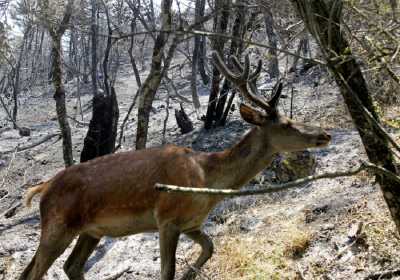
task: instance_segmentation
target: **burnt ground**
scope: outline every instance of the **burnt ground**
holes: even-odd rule
[[[204,226],[215,242],[215,254],[205,267],[199,279],[363,279],[377,272],[398,268],[400,263],[399,238],[377,185],[365,173],[354,177],[317,181],[296,189],[263,196],[228,199],[220,204],[212,213]],[[18,153],[12,152],[0,157],[0,279],[16,279],[27,264],[37,248],[40,232],[37,197],[30,209],[23,207],[21,202],[27,187],[34,183],[52,176],[63,168],[61,143],[56,137],[39,146]],[[295,89],[294,116],[296,120],[317,124],[327,128],[333,137],[332,144],[327,148],[310,151],[316,161],[316,172],[328,172],[355,167],[365,154],[358,135],[352,125],[337,90],[321,69],[313,68],[305,76],[292,79]],[[86,279],[159,279],[159,265],[158,234],[140,234],[116,239],[104,238],[86,265]],[[220,150],[231,145],[250,127],[239,118],[237,110],[232,113],[226,127],[203,131],[201,121],[197,120],[190,104],[185,105],[196,127],[195,132],[181,136],[174,118],[174,109],[179,107],[177,98],[172,99],[170,106],[166,108],[164,90],[160,90],[152,112],[148,147],[162,145],[162,130],[167,108],[169,112],[165,141],[207,151]],[[55,116],[55,107],[50,88],[44,86],[27,93],[21,98],[19,124],[31,128],[31,137],[22,137],[4,123],[0,131],[0,153],[35,142],[48,134],[57,132],[58,126]],[[78,159],[91,115],[90,95],[82,95],[83,118],[76,111],[77,99],[74,91],[75,83],[67,84],[69,114],[79,120],[80,124],[71,121],[74,149],[74,157]],[[136,90],[134,79],[127,65],[116,87],[122,120]],[[196,257],[199,249],[183,236],[178,249],[178,277],[186,264]],[[44,279],[67,279],[61,267],[71,250],[71,245],[51,268]],[[136,116],[134,112],[128,123],[122,149],[127,151],[132,147],[135,134]],[[180,94],[190,99],[190,87],[186,79],[176,78]],[[253,186],[274,178],[274,171],[267,170],[260,176],[251,182]],[[354,241],[349,236],[349,229],[362,223],[361,232]],[[204,88],[199,92],[204,113],[208,97]],[[289,115],[290,98],[281,101],[281,110]],[[264,77],[265,88],[271,88],[273,83]],[[397,117],[396,110],[390,110],[392,119]],[[395,136],[399,132],[392,127],[391,131]],[[0,119],[5,119],[1,110]],[[290,96],[290,89],[285,93]]]

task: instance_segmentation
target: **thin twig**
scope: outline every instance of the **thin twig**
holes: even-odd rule
[[[320,65],[327,65],[322,61],[302,56],[291,52],[285,49],[281,48],[276,48],[269,45],[256,42],[251,40],[247,40],[242,38],[233,36],[228,34],[218,33],[206,31],[198,30],[193,30],[189,28],[186,30],[152,30],[139,32],[122,34],[117,36],[112,36],[116,41],[138,35],[157,33],[174,33],[178,35],[189,34],[205,36],[210,37],[220,37],[231,40],[235,40],[239,41],[244,44],[251,46],[256,46],[268,49],[276,50],[277,52],[281,53],[302,59],[309,62],[313,62]],[[108,37],[108,35],[104,34],[97,34],[103,37]]]
[[[330,179],[340,177],[348,177],[353,176],[363,171],[369,171],[375,174],[382,174],[389,177],[400,184],[400,177],[393,173],[383,168],[368,162],[362,162],[359,167],[351,170],[338,172],[320,174],[309,176],[285,183],[281,184],[266,184],[258,189],[248,190],[222,189],[199,188],[175,186],[176,185],[161,184],[157,183],[155,186],[155,190],[170,192],[191,193],[212,195],[235,196],[240,196],[255,195],[279,192],[285,190],[298,187],[301,187],[306,183],[322,179]]]
[[[12,150],[0,151],[0,155],[3,155],[14,152],[14,151],[19,152],[29,149],[33,148],[57,136],[61,137],[60,133],[53,133],[55,134],[50,134],[45,136],[36,142],[28,145],[22,146],[18,146]]]
[[[118,139],[118,144],[115,149],[115,151],[116,151],[121,148],[122,144],[122,139],[124,134],[124,130],[127,122],[132,111],[136,103],[138,98],[141,91],[141,88],[139,88],[136,92],[136,93],[133,99],[123,120],[123,121],[120,126],[119,138]]]

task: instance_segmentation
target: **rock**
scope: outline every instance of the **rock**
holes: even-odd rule
[[[329,210],[330,206],[326,204],[321,204],[323,205],[318,205],[314,207],[311,209],[307,209],[305,212],[305,221],[306,223],[310,223],[316,220],[318,217],[319,216],[325,213]]]
[[[30,128],[24,127],[20,127],[19,130],[19,135],[23,137],[26,137],[31,135],[31,131]]]
[[[308,151],[301,151],[303,152],[283,153],[272,165],[272,169],[274,170],[277,181],[281,183],[290,181],[304,177],[314,174],[316,163],[315,155]]]

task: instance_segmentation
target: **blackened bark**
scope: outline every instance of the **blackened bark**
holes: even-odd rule
[[[214,123],[216,107],[218,99],[218,95],[220,87],[219,84],[221,80],[221,76],[220,73],[216,67],[213,67],[212,77],[212,81],[208,103],[208,105],[205,122],[205,129],[211,129]],[[214,26],[213,28],[215,33],[224,34],[227,29],[230,11],[230,0],[223,0],[219,1],[215,1],[215,9],[217,12],[214,19]],[[212,49],[220,54],[221,57],[223,57],[223,53],[224,45],[226,40],[222,37],[215,37],[212,41]]]
[[[182,134],[185,134],[191,132],[193,129],[193,124],[188,116],[184,110],[184,109],[181,103],[180,106],[180,110],[175,109],[175,116],[178,126],[180,129]]]
[[[115,143],[117,132],[117,125],[119,113],[118,108],[117,100],[114,87],[111,87],[111,95],[105,95],[99,94],[93,97],[93,111],[92,118],[89,125],[89,129],[84,141],[84,146],[81,153],[80,161],[83,162],[90,160],[96,157],[105,155],[114,152]]]
[[[206,85],[210,82],[210,78],[207,73],[205,69],[206,57],[206,50],[207,52],[206,43],[206,37],[204,36],[202,36],[200,41],[199,48],[198,68],[198,70],[202,79],[204,85]]]
[[[379,118],[374,109],[373,103],[360,67],[352,53],[348,42],[341,32],[341,16],[343,1],[292,0],[309,30],[319,43],[328,63],[328,66],[334,76],[343,96],[354,123],[360,135],[368,157],[371,162],[381,166],[392,172],[396,173],[397,171],[394,163],[393,154],[384,135],[365,115],[359,105],[358,99],[379,123]],[[400,231],[400,184],[389,177],[382,175],[377,175],[376,178],[381,187],[382,192],[390,211],[392,217],[396,224],[398,231]]]
[[[235,21],[232,28],[232,37],[238,39],[232,39],[230,48],[229,55],[234,55],[238,56],[242,51],[240,47],[241,45],[241,40],[244,35],[244,28],[246,16],[246,8],[242,7],[237,8],[237,13]],[[226,109],[224,110],[229,91],[231,90],[231,86],[229,80],[225,79],[221,90],[219,96],[215,114],[215,121],[217,125],[224,126],[226,122],[227,113],[225,116],[224,112],[228,111],[232,103],[228,102]],[[230,94],[234,95],[235,93],[234,91]]]
[[[108,65],[112,44],[111,37],[112,39],[112,32],[109,15],[108,8],[103,1],[107,22],[107,26],[108,34],[105,52],[103,62],[104,82],[105,94],[95,94],[93,97],[93,108],[92,117],[87,134],[84,141],[84,146],[81,155],[81,162],[85,161],[114,152],[117,132],[117,127],[119,115],[118,105],[114,87],[110,85],[108,70]]]

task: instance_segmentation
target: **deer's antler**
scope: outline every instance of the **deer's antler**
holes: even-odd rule
[[[279,99],[280,93],[282,89],[281,83],[274,92],[273,98],[268,102],[260,97],[256,95],[257,91],[256,85],[255,83],[261,71],[262,67],[262,62],[263,61],[259,60],[256,70],[250,74],[250,63],[248,54],[245,57],[245,61],[244,65],[241,64],[237,58],[238,57],[232,56],[230,57],[232,64],[236,69],[234,71],[239,73],[235,73],[229,69],[217,52],[212,52],[213,63],[223,75],[237,87],[243,96],[260,107],[268,112],[272,112],[275,106],[270,105],[276,105]]]

